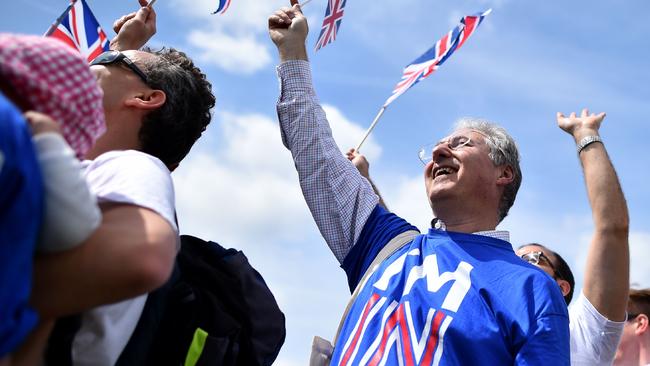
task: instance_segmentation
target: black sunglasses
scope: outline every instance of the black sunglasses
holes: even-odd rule
[[[147,76],[134,62],[121,52],[116,50],[110,50],[98,55],[95,59],[90,62],[90,66],[97,65],[108,65],[116,63],[121,62],[141,78],[141,80],[147,85]]]

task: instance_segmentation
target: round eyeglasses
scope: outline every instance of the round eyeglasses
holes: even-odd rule
[[[429,163],[433,158],[433,152],[437,147],[441,145],[446,144],[449,149],[453,150],[457,150],[465,146],[473,146],[472,141],[470,137],[463,135],[454,135],[440,141],[438,143],[425,145],[419,151],[418,156],[420,161],[425,165]]]

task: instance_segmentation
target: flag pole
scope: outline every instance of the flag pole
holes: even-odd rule
[[[147,5],[148,8],[150,8],[154,5],[157,0],[151,0]]]
[[[301,8],[311,2],[313,0],[305,0],[305,1],[299,4]]]
[[[355,150],[358,152],[360,148],[374,128],[377,123],[383,114],[387,107],[385,104],[380,110],[373,121],[363,137],[357,146]]]
[[[51,25],[45,33],[44,36],[46,37],[52,34],[63,20],[68,14],[70,10],[77,0],[72,0],[71,2],[65,10]]]

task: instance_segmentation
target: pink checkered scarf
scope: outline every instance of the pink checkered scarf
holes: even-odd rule
[[[84,57],[75,50],[58,40],[47,37],[5,34],[0,33],[0,76],[10,83],[17,94],[34,110],[48,115],[59,122],[64,137],[80,159],[91,148],[98,137],[105,132],[106,127],[103,106],[103,94]]]

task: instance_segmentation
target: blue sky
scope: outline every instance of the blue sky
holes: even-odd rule
[[[574,270],[580,289],[592,224],[584,183],[572,139],[556,126],[555,113],[577,111],[584,107],[608,113],[600,132],[621,180],[631,214],[632,283],[650,287],[650,194],[648,188],[650,161],[647,154],[650,108],[650,23],[642,21],[641,15],[650,13],[650,3],[644,0],[619,2],[593,1],[524,1],[504,0],[448,1],[404,0],[398,3],[349,0],[337,42],[310,56],[317,92],[328,113],[337,142],[343,150],[355,145],[400,77],[402,68],[430,47],[464,15],[494,8],[475,35],[435,73],[398,98],[390,107],[362,150],[371,160],[371,173],[391,209],[425,230],[431,215],[426,203],[417,148],[446,135],[455,119],[465,116],[484,117],[505,126],[517,140],[522,157],[523,183],[514,207],[500,228],[510,230],[514,245],[539,241],[561,253]],[[302,197],[290,156],[281,144],[275,110],[278,88],[275,72],[277,54],[266,33],[266,17],[286,1],[233,0],[227,12],[222,16],[210,15],[217,1],[199,0],[158,0],[158,33],[149,44],[174,46],[194,57],[213,83],[217,101],[213,121],[203,138],[174,175],[181,231],[242,249],[267,280],[287,317],[287,340],[276,365],[306,365],[313,334],[332,338],[349,295],[344,275],[315,228]],[[64,0],[35,0],[28,2],[5,2],[0,13],[0,31],[42,34],[68,3]],[[112,20],[137,8],[136,1],[87,0],[110,37]],[[304,10],[310,23],[309,49],[313,49],[327,1],[313,0]]]

